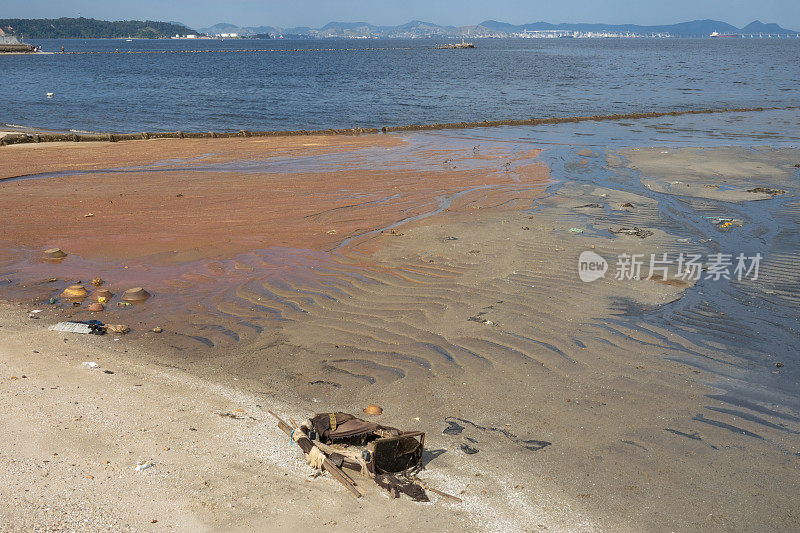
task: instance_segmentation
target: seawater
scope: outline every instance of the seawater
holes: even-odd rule
[[[717,40],[709,39],[595,39],[477,40],[475,50],[433,50],[433,40],[409,40],[67,40],[28,40],[47,51],[58,52],[63,45],[68,54],[0,56],[0,77],[5,95],[0,104],[0,122],[44,129],[101,132],[287,130],[390,126],[426,123],[557,117],[635,112],[800,105],[800,39]],[[208,49],[204,53],[174,53]]]

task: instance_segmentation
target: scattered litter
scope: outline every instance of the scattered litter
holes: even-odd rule
[[[358,499],[365,495],[357,484],[343,469],[347,469],[373,481],[388,492],[391,498],[396,498],[404,493],[416,501],[429,502],[426,490],[461,502],[459,498],[431,488],[416,476],[421,469],[425,433],[418,431],[404,431],[364,420],[343,412],[325,413],[318,414],[298,427],[290,418],[291,426],[274,413],[268,412],[278,420],[278,427],[290,437],[290,442],[299,446],[306,456],[306,461],[316,469],[326,471]]]
[[[56,303],[56,299],[53,297],[52,297],[48,300],[49,304],[51,304],[52,305]]]
[[[157,333],[162,333],[163,331],[164,330],[160,327],[156,327],[152,329],[152,332]]]
[[[326,232],[328,235],[333,235],[337,234],[337,230],[330,230]]]
[[[68,255],[68,254],[64,252],[58,248],[49,249],[44,251],[44,257],[51,259],[62,259]]]
[[[626,208],[631,208],[635,207],[633,203],[627,202],[628,203],[621,204],[620,208],[621,207]]]
[[[736,227],[743,227],[743,221],[738,219],[726,217],[716,216],[703,216],[718,227],[718,229],[727,230]]]
[[[126,334],[130,332],[130,328],[125,325],[106,325],[105,328],[107,332],[118,334]]]
[[[758,187],[751,189],[747,190],[747,192],[752,193],[767,194],[772,196],[781,195],[786,193],[786,191],[778,189],[767,188],[763,187]]]
[[[88,218],[96,216],[92,213],[88,213],[83,216],[86,218]]]
[[[76,299],[83,299],[88,296],[88,292],[84,286],[80,284],[76,284],[68,287],[61,293],[61,296],[65,298]]]
[[[596,209],[603,208],[603,205],[598,203],[588,203],[590,204],[580,205],[582,206],[577,206],[576,209],[587,208],[592,208]]]
[[[584,232],[585,231],[581,228],[573,227],[574,228],[570,228],[569,231],[571,233],[580,234]]]
[[[54,94],[53,92],[49,92],[45,94],[48,99],[53,98]]]
[[[493,326],[494,324],[493,322],[489,320],[486,320],[482,323],[489,326]]]
[[[127,290],[124,292],[121,298],[124,301],[139,302],[147,300],[151,295],[147,291],[140,287],[136,287]]]
[[[780,362],[776,362],[774,366],[777,368],[781,368],[785,365],[784,364]]]
[[[82,365],[87,367],[91,369],[95,369],[99,367],[99,365],[95,362],[83,362]]]
[[[631,236],[635,236],[643,239],[653,235],[653,231],[645,229],[641,229],[637,227],[631,228],[621,228],[617,230],[608,230],[613,234],[621,234]]]
[[[140,463],[135,466],[135,471],[138,472],[148,469],[154,466],[154,464],[152,463],[146,462],[144,463]]]
[[[98,277],[96,277],[92,279],[91,284],[97,287],[103,286],[104,282],[105,281]]]
[[[381,407],[376,404],[369,404],[369,405],[365,407],[363,411],[367,414],[374,415],[381,415],[383,411]]]
[[[471,455],[476,454],[480,451],[478,449],[469,445],[465,443],[461,444],[460,449],[466,454]]]
[[[121,308],[132,306],[132,304],[128,302],[119,302],[118,301],[117,306]]]
[[[90,334],[101,335],[105,333],[105,329],[100,321],[94,320],[78,322],[61,322],[53,325],[48,328],[51,331],[65,332],[81,334]]]

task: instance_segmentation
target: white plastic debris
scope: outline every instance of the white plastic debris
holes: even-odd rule
[[[95,369],[99,367],[99,366],[96,362],[92,362],[88,361],[87,362],[83,362],[82,365],[87,367],[91,369]]]
[[[135,470],[135,471],[139,472],[150,468],[154,466],[152,463],[144,462],[146,463],[140,463],[136,465]]]
[[[48,329],[52,331],[65,332],[75,333],[82,334],[92,334],[93,330],[91,326],[87,324],[83,324],[74,322],[60,322],[49,327]]]

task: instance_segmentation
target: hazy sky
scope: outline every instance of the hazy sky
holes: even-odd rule
[[[176,20],[195,28],[210,26],[218,22],[227,22],[242,26],[268,25],[286,27],[305,25],[317,27],[331,21],[364,21],[376,24],[395,25],[417,19],[440,24],[465,25],[491,19],[520,24],[538,21],[558,22],[588,22],[654,24],[666,24],[696,19],[710,18],[725,21],[740,27],[756,19],[766,22],[775,22],[790,29],[800,29],[800,0],[481,0],[141,0],[120,2],[113,0],[0,0],[0,18],[49,18],[81,16],[110,20],[131,19]]]

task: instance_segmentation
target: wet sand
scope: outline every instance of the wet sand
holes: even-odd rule
[[[530,140],[435,134],[324,139],[322,148],[299,146],[310,139],[279,139],[255,148],[245,140],[170,141],[169,155],[130,152],[151,142],[94,144],[103,154],[90,174],[0,181],[3,209],[41,213],[40,220],[13,221],[4,237],[3,293],[23,305],[3,307],[2,385],[11,444],[0,475],[10,477],[20,470],[49,481],[16,481],[10,493],[16,504],[0,511],[0,521],[14,525],[97,520],[142,530],[173,522],[180,528],[250,528],[296,521],[351,531],[385,515],[387,529],[402,524],[439,530],[613,530],[793,529],[798,523],[793,496],[797,488],[798,424],[794,371],[776,333],[767,346],[743,343],[737,334],[752,326],[751,338],[770,327],[727,306],[730,288],[679,280],[613,279],[584,283],[577,276],[577,256],[588,249],[610,259],[624,253],[702,252],[734,243],[769,242],[768,276],[757,282],[734,284],[756,316],[768,303],[771,320],[790,333],[797,295],[791,233],[762,231],[761,211],[788,226],[797,222],[797,149],[613,150],[568,146],[542,154]],[[434,497],[430,505],[390,500],[373,490],[358,504],[330,479],[305,480],[306,469],[265,414],[271,407],[297,419],[328,408],[356,412],[370,401],[385,407],[380,422],[428,432],[425,479],[465,499],[460,505]],[[155,295],[145,304],[92,316],[82,307],[40,305],[72,281],[101,275],[114,292],[143,282]],[[6,177],[81,168],[87,158],[34,145],[15,146],[13,169],[0,169]],[[131,324],[131,335],[81,340],[45,331],[45,325],[66,316]],[[79,486],[58,507],[21,509],[77,482]],[[723,205],[743,225],[724,229],[702,216]],[[57,245],[72,254],[59,265],[36,260],[42,248]],[[63,207],[42,211],[30,200],[70,196]],[[114,503],[101,509],[87,505],[93,492]],[[613,232],[633,226],[652,232],[643,238]],[[81,368],[84,360],[95,360],[114,375]],[[145,473],[132,472],[138,458],[157,464]],[[160,501],[148,514],[138,512],[141,498]],[[86,451],[76,451],[99,433],[105,440]],[[346,518],[329,518],[333,506],[353,512]],[[746,192],[753,187],[783,190],[781,195]],[[40,320],[27,320],[25,310],[43,308]],[[136,173],[108,172],[111,161]],[[462,443],[480,449],[474,456],[462,453]],[[51,451],[55,438],[74,444]],[[242,420],[217,415],[244,412]],[[121,434],[126,446],[110,444]]]

